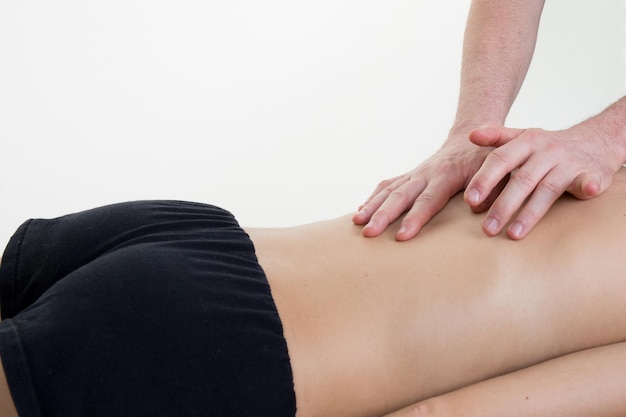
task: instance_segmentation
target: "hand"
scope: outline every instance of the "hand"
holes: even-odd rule
[[[483,223],[483,230],[489,235],[497,235],[515,215],[506,231],[511,239],[521,239],[537,224],[557,198],[566,191],[578,198],[585,199],[597,196],[609,186],[613,176],[622,163],[615,145],[610,140],[583,126],[579,125],[563,131],[547,131],[540,129],[513,129],[501,127],[491,127],[476,130],[470,133],[470,141],[481,146],[497,147],[486,159],[465,190],[464,198],[476,213],[490,208]],[[492,189],[510,173],[510,179],[496,199]]]
[[[366,225],[363,229],[363,234],[368,237],[378,236],[403,213],[408,210],[396,235],[396,240],[403,241],[413,238],[432,217],[445,206],[449,199],[464,188],[485,159],[491,149],[474,145],[467,140],[467,135],[457,135],[450,138],[442,148],[433,156],[415,169],[403,175],[382,181],[363,205],[359,206],[359,212],[353,216],[353,223],[360,225]]]

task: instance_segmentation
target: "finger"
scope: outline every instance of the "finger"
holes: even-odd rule
[[[539,157],[531,159],[516,171],[512,173],[508,182],[500,194],[493,203],[486,217],[483,222],[483,228],[486,234],[493,236],[501,232],[504,226],[519,209],[530,194],[532,193],[553,167],[547,159]],[[546,187],[555,184],[551,181],[544,181],[542,187]]]
[[[371,217],[379,208],[393,191],[394,190],[403,185],[410,179],[408,176],[399,176],[388,180],[382,181],[371,196],[358,208],[358,212],[354,214],[352,219],[354,224],[361,225],[367,224],[370,221]]]
[[[494,189],[507,175],[527,161],[532,152],[529,142],[525,141],[512,142],[491,152],[487,157],[480,168],[470,181],[464,193],[464,197],[467,204],[471,207],[477,207],[491,194]]]
[[[475,213],[481,213],[488,210],[496,199],[500,194],[508,182],[511,175],[506,175],[493,189],[490,193],[485,200],[484,200],[479,204],[474,206],[470,206],[471,210]]]
[[[402,221],[401,226],[396,235],[396,240],[401,241],[409,240],[416,236],[424,225],[447,204],[450,198],[459,191],[459,187],[455,184],[449,181],[432,181],[415,200],[415,202]]]
[[[594,175],[588,172],[584,172],[578,176],[567,190],[568,192],[577,198],[582,199],[588,199],[598,196],[609,184],[604,185],[602,181]]]
[[[480,146],[490,146],[499,147],[509,142],[523,134],[527,130],[523,129],[517,129],[498,126],[486,127],[474,130],[469,135],[469,140],[473,143]]]
[[[379,235],[393,222],[398,218],[412,206],[417,198],[422,192],[426,186],[426,180],[421,177],[406,182],[401,186],[391,191],[388,195],[372,215],[370,220],[363,229],[363,235],[367,237],[374,237]]]
[[[540,181],[532,195],[524,207],[507,229],[507,234],[511,239],[518,240],[526,236],[547,212],[552,205],[567,189],[567,184],[571,182],[566,173],[555,169],[550,172]]]
[[[409,179],[408,177],[401,175],[380,182],[370,196],[366,199],[367,200],[358,207],[358,211],[362,210],[362,208],[366,206],[372,200],[385,189],[391,186],[403,178],[405,178],[405,181]]]

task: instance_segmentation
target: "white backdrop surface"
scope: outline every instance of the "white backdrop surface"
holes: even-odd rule
[[[0,191],[2,195],[1,245],[27,217],[48,217],[112,202],[149,198],[189,199],[217,204],[234,211],[243,225],[280,226],[328,218],[354,210],[380,180],[412,169],[439,147],[449,128],[455,111],[463,30],[469,1],[400,0],[387,2],[332,0],[310,2],[287,0],[251,1],[150,0],[56,1],[0,2]],[[624,4],[616,1],[547,0],[537,52],[525,86],[509,120],[511,126],[565,127],[597,112],[624,93]]]

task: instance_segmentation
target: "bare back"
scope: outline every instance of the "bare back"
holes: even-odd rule
[[[585,202],[566,197],[560,200],[530,235],[521,241],[512,241],[503,236],[488,238],[480,229],[481,215],[474,215],[458,196],[411,241],[396,243],[393,226],[380,238],[366,239],[348,217],[293,228],[277,229],[248,229],[268,277],[284,325],[294,373],[299,416],[379,415],[415,401],[580,349],[626,340],[626,227],[626,171],[617,173],[612,187],[600,197]]]

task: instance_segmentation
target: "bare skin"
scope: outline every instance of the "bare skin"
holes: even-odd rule
[[[478,130],[470,133],[469,139],[478,145],[498,147],[486,159],[481,167],[471,180],[465,192],[465,200],[476,212],[489,208],[483,224],[483,230],[489,235],[495,235],[501,232],[510,220],[514,218],[505,231],[511,239],[522,239],[536,225],[556,199],[565,192],[581,199],[593,198],[603,192],[611,183],[613,175],[626,161],[626,127],[623,122],[623,116],[626,112],[626,99],[621,99],[599,115],[575,126],[561,131],[548,131],[541,129],[515,129],[496,127]],[[492,200],[487,198],[510,173],[510,179],[496,198]]]
[[[626,343],[622,342],[581,351],[544,362],[534,366],[472,385],[410,406],[386,417],[516,417],[542,417],[565,416],[570,417],[623,416],[626,409],[626,397],[623,392],[626,381]]]
[[[487,235],[494,236],[504,232],[510,239],[522,239],[535,227],[558,197],[565,192],[581,199],[590,199],[602,193],[609,185],[615,172],[626,162],[626,126],[623,122],[626,112],[626,98],[622,98],[597,115],[566,129],[555,131],[539,129],[511,129],[503,127],[507,115],[522,85],[532,58],[544,0],[473,0],[468,17],[464,41],[460,92],[455,122],[446,141],[437,153],[410,172],[381,182],[353,218],[354,223],[364,225],[363,234],[369,237],[376,237],[407,210],[395,237],[401,241],[413,238],[437,211],[443,208],[449,199],[459,191],[465,190],[465,202],[476,212],[488,211],[481,225]]]
[[[438,152],[414,169],[404,174],[381,182],[352,219],[356,224],[364,225],[363,234],[369,237],[378,236],[404,212],[408,210],[395,234],[397,240],[406,241],[417,235],[430,218],[445,206],[449,199],[467,186],[493,148],[478,146],[467,139],[471,131],[486,125],[500,126],[504,124],[506,117],[523,83],[534,52],[544,0],[511,0],[507,1],[473,0],[469,12],[465,31],[459,96],[455,120],[447,139]],[[487,206],[498,194],[501,187],[495,189],[488,197],[480,196]],[[487,192],[487,186],[480,181],[480,192]]]
[[[621,171],[604,196],[585,203],[569,197],[559,200],[534,233],[519,243],[503,237],[487,239],[479,228],[482,216],[472,214],[459,195],[422,230],[420,238],[400,244],[393,239],[399,224],[394,224],[380,239],[362,239],[360,228],[350,224],[345,218],[287,229],[249,229],[260,261],[266,271],[284,326],[293,366],[299,416],[380,416],[428,398],[575,351],[626,341],[626,255],[626,172]]]
[[[606,405],[598,414],[588,413],[584,416],[613,415],[604,410],[624,410],[623,392],[609,387],[623,387],[626,364],[626,319],[626,170],[621,170],[605,194],[587,203],[569,197],[558,200],[534,233],[518,243],[503,236],[488,239],[478,228],[483,216],[472,214],[459,195],[422,230],[421,238],[399,244],[393,237],[400,224],[395,224],[379,239],[363,239],[360,228],[343,218],[286,229],[249,229],[260,263],[266,271],[282,321],[292,363],[299,417],[322,416],[381,416],[395,412],[394,417],[436,416],[457,416],[460,409],[467,416],[495,416],[518,409],[518,416],[553,415],[553,410],[582,410],[581,401],[595,400],[593,412]],[[0,371],[0,408],[2,415],[16,416],[4,375]],[[600,381],[610,381],[604,390],[588,391]],[[518,404],[527,404],[526,395],[533,399],[533,408],[519,408]],[[582,379],[567,378],[572,372]],[[559,395],[547,395],[557,388]],[[579,395],[583,387],[587,395]]]

